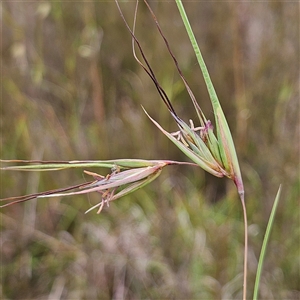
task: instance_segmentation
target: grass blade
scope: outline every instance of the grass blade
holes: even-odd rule
[[[261,276],[264,259],[268,242],[274,219],[277,207],[279,202],[282,187],[280,184],[271,212],[266,230],[260,254],[259,259],[257,270],[255,281],[254,289],[253,300],[257,300],[258,294],[259,284]]]

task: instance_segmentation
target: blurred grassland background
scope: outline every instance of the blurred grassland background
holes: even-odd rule
[[[199,168],[185,167],[168,167],[157,180],[145,188],[113,203],[98,216],[94,212],[84,215],[85,210],[100,200],[98,195],[45,199],[1,209],[1,299],[241,299],[242,287],[243,235],[242,213],[236,190],[230,180],[213,178]],[[1,46],[1,159],[78,160],[133,158],[187,160],[184,156],[151,122],[142,111],[141,105],[165,128],[171,132],[178,130],[150,80],[133,58],[130,37],[113,1],[76,2],[68,1],[19,2],[7,1],[1,4],[2,41]],[[233,134],[245,184],[249,223],[249,297],[252,293],[258,257],[271,207],[279,185],[283,183],[283,191],[267,252],[260,288],[260,299],[300,299],[299,149],[299,4],[295,2],[185,2],[185,7]],[[179,114],[185,121],[197,119],[192,105],[147,9],[141,4],[138,14],[137,34],[153,68]],[[175,3],[162,1],[150,3],[188,81],[208,119],[214,119],[205,85]],[[68,186],[90,179],[80,169],[46,173],[1,171],[1,198]],[[120,3],[128,22],[132,24],[135,2]],[[105,175],[109,170],[89,169]]]

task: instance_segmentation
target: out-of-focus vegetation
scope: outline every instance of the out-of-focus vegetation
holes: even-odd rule
[[[204,173],[200,168],[171,167],[149,186],[112,204],[99,215],[92,213],[85,215],[84,211],[99,199],[98,195],[40,200],[1,209],[1,298],[18,299],[215,299],[241,299],[242,286],[243,234],[242,213],[236,190],[231,181],[216,179]],[[1,71],[2,77],[1,122],[1,159],[71,160],[133,158],[186,160],[177,148],[147,119],[140,106],[144,106],[151,115],[170,131],[177,130],[150,80],[133,58],[130,37],[113,2],[14,2],[2,3],[2,17]],[[250,235],[248,293],[252,293],[258,257],[269,213],[279,184],[283,184],[282,195],[269,244],[260,286],[260,299],[299,299],[300,230],[299,219],[299,12],[297,3],[273,2],[213,3],[215,2],[186,2],[185,7],[233,134],[242,170],[246,193]],[[137,34],[160,81],[183,119],[195,118],[195,112],[147,9],[141,4],[138,15]],[[185,75],[207,117],[213,119],[207,92],[197,63],[175,4],[171,2],[153,2],[152,6]],[[1,172],[1,197],[15,196],[75,184],[86,180],[82,172],[72,170],[49,173],[17,172]],[[134,3],[121,3],[125,15],[130,22],[134,13]],[[104,173],[108,170],[92,170]]]

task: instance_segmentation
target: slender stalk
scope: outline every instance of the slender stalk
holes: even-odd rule
[[[244,223],[244,248],[245,246],[244,255],[244,262],[243,287],[243,300],[246,300],[247,290],[247,270],[248,252],[248,228],[247,215],[245,203],[244,198],[241,202],[242,204]]]

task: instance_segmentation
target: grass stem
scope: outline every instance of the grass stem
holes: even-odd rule
[[[244,265],[243,284],[243,300],[246,300],[247,290],[247,270],[248,252],[248,230],[247,213],[244,199],[243,198],[241,202],[242,204],[243,211],[244,225]]]

